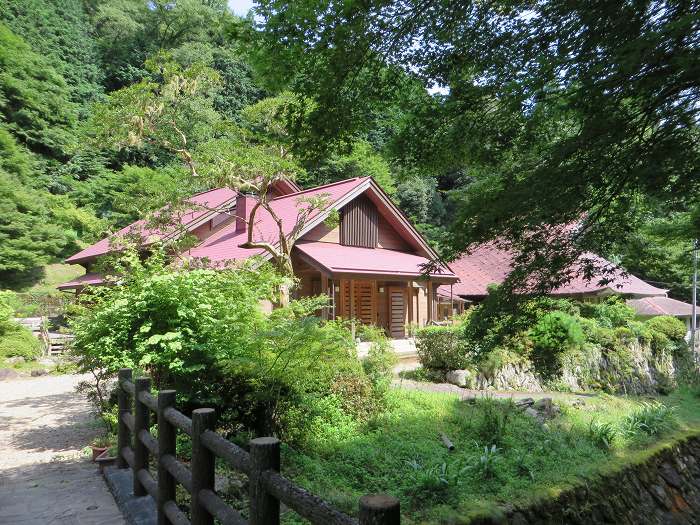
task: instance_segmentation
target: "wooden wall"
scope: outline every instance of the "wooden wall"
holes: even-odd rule
[[[321,223],[306,234],[302,240],[326,242],[338,244],[340,243],[340,239],[339,226],[331,229],[323,223]]]
[[[376,206],[370,199],[362,195],[353,200],[343,207],[341,213],[340,236],[340,243],[344,245],[371,248],[376,248],[378,239],[378,224],[379,214]]]
[[[408,252],[413,251],[408,243],[397,233],[386,219],[382,216],[378,214],[377,221],[377,238],[376,247],[386,249]],[[322,222],[305,235],[302,240],[334,243],[341,244],[341,238],[340,227],[330,228]]]
[[[387,249],[402,251],[411,251],[410,247],[398,233],[396,232],[385,218],[380,216],[378,222],[378,240],[377,247]]]

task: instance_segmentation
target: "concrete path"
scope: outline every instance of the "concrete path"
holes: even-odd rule
[[[13,380],[0,382],[0,524],[30,525],[121,525],[125,523],[96,465],[88,460],[80,451],[101,431],[90,413],[90,408],[83,395],[75,393],[75,387],[82,377],[76,376],[45,376],[38,378]]]

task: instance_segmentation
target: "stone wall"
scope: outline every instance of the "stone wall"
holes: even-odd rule
[[[667,393],[676,388],[680,375],[689,367],[693,366],[692,356],[687,348],[680,347],[675,351],[653,352],[649,344],[642,344],[634,340],[614,350],[604,350],[593,345],[589,345],[578,351],[565,354],[563,358],[564,362],[561,384],[564,388],[574,390],[605,390],[616,393],[637,395],[663,393]]]
[[[636,395],[667,393],[675,389],[682,375],[696,368],[692,357],[688,349],[680,349],[675,352],[653,352],[648,344],[641,345],[638,341],[633,341],[615,350],[605,350],[592,345],[573,351],[566,352],[562,357],[562,373],[560,378],[546,383],[541,381],[529,361],[521,358],[515,358],[499,366],[486,369],[466,371],[466,380],[460,383],[451,381],[448,374],[448,381],[469,388],[488,390],[517,390],[535,392],[546,390],[584,391],[601,390],[613,393]]]
[[[529,362],[523,361],[518,362],[508,363],[493,370],[476,372],[474,383],[472,387],[483,390],[516,390],[532,392],[539,392],[544,390],[533,369]]]
[[[557,497],[544,500],[526,507],[501,509],[501,513],[472,519],[470,525],[527,525],[548,525],[561,524],[572,525],[627,524],[631,525],[652,524],[700,524],[700,434],[681,439],[672,446],[664,447],[645,460],[564,491]]]

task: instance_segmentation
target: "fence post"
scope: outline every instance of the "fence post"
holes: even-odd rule
[[[201,441],[202,432],[215,429],[215,410],[210,408],[203,408],[192,411],[192,457],[191,461],[192,479],[191,510],[191,525],[213,525],[214,519],[199,501],[199,492],[205,489],[214,490],[215,478],[215,456]]]
[[[169,521],[164,512],[164,506],[167,501],[175,501],[176,497],[176,488],[175,479],[163,465],[161,459],[164,455],[169,454],[175,456],[176,452],[176,428],[167,421],[165,417],[165,411],[167,408],[174,407],[176,403],[176,390],[161,390],[158,394],[157,404],[158,446],[158,451],[159,455],[157,472],[158,488],[157,509],[158,507],[158,525],[169,525]]]
[[[400,505],[399,500],[391,496],[383,494],[369,494],[361,497],[359,501],[359,525],[400,525]]]
[[[261,477],[262,472],[269,470],[280,471],[280,441],[272,437],[263,437],[250,440],[250,460],[251,470],[249,476],[249,525],[279,525],[280,519],[280,505],[278,500],[266,492]]]
[[[122,386],[122,381],[131,381],[132,377],[132,370],[124,368],[119,370],[118,375],[118,417],[117,468],[127,468],[128,464],[122,454],[122,450],[130,445],[130,432],[123,420],[123,414],[130,413],[130,404],[128,395]]]
[[[149,494],[138,479],[138,473],[143,469],[148,469],[149,457],[148,450],[139,437],[140,432],[143,430],[149,431],[150,427],[150,410],[139,398],[139,393],[143,391],[150,392],[150,378],[139,377],[135,380],[134,405],[134,431],[133,442],[134,458],[133,481],[133,489],[135,497],[145,496]]]

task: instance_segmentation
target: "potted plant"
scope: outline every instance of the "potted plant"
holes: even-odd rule
[[[92,453],[92,460],[96,461],[99,456],[109,449],[111,442],[110,437],[105,435],[106,436],[99,436],[93,440],[90,446]]]

